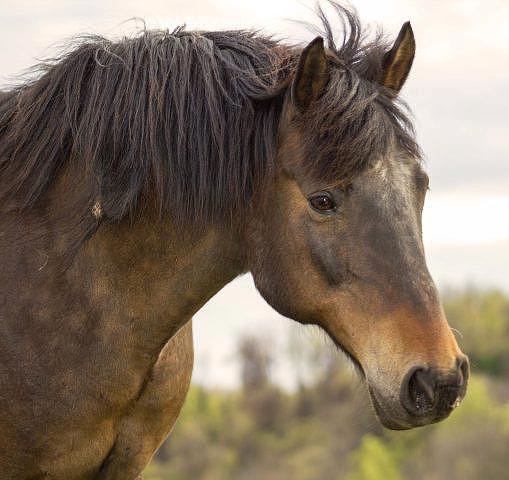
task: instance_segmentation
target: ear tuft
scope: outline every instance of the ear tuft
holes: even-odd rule
[[[410,71],[414,59],[416,46],[413,31],[410,22],[406,22],[402,27],[392,48],[384,55],[382,75],[379,81],[384,86],[397,92],[399,92],[406,80]]]
[[[302,111],[306,110],[312,102],[319,98],[324,91],[329,78],[329,67],[327,58],[324,47],[324,41],[322,37],[317,37],[310,42],[302,52],[294,81],[292,87],[292,95],[295,105]]]

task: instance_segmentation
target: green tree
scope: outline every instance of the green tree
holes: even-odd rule
[[[449,322],[459,333],[459,340],[463,349],[469,356],[473,368],[494,375],[509,375],[509,298],[499,291],[484,291],[473,289],[468,289],[461,292],[448,292],[444,297],[444,306]]]

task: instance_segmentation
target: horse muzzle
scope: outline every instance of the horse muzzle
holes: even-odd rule
[[[410,368],[403,379],[398,396],[387,396],[378,391],[373,385],[369,385],[369,389],[375,410],[382,424],[388,428],[396,430],[403,430],[438,422],[448,417],[453,410],[459,406],[466,393],[469,374],[469,364],[467,356],[461,355],[457,357],[455,367],[449,371],[430,366],[417,365]]]

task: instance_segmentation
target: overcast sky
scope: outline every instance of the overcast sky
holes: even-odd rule
[[[509,5],[506,0],[353,0],[364,22],[372,25],[381,24],[389,35],[395,36],[404,21],[411,20],[417,40],[417,54],[412,73],[402,93],[414,112],[419,139],[426,156],[426,166],[431,176],[431,188],[424,215],[425,240],[430,269],[440,287],[470,284],[499,287],[509,291]],[[31,65],[39,58],[51,55],[63,40],[79,33],[98,33],[113,37],[136,31],[136,21],[124,22],[134,17],[144,18],[149,27],[171,28],[184,23],[190,28],[209,29],[234,28],[256,28],[291,41],[304,42],[312,38],[312,34],[288,19],[313,21],[313,2],[288,0],[143,0],[106,1],[102,0],[73,1],[55,0],[0,0],[1,11],[0,28],[1,56],[0,67],[0,86],[7,86],[12,77]],[[198,313],[195,323],[197,362],[195,378],[213,384],[231,384],[235,376],[232,359],[234,338],[244,331],[266,331],[274,339],[284,338],[292,324],[271,310],[256,292],[247,276],[232,283]],[[285,367],[280,365],[279,374],[285,375]]]

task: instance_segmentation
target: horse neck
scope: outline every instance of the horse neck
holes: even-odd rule
[[[225,229],[209,228],[199,234],[189,235],[172,227],[171,223],[146,214],[133,221],[126,219],[119,222],[104,222],[90,238],[74,253],[71,261],[62,269],[61,260],[66,254],[74,229],[67,230],[55,221],[57,217],[46,209],[42,214],[35,210],[20,216],[5,215],[0,218],[3,234],[0,240],[0,282],[3,286],[0,292],[0,329],[7,338],[20,322],[20,312],[24,312],[23,323],[27,341],[42,359],[49,355],[46,345],[53,345],[50,357],[70,367],[89,360],[101,369],[101,375],[115,377],[120,364],[132,371],[146,371],[156,360],[164,345],[208,299],[244,270],[242,256],[236,236]],[[88,213],[93,222],[92,212],[88,208]]]
[[[145,217],[133,222],[126,220],[118,224],[104,225],[80,250],[67,274],[77,281],[88,279],[83,285],[96,308],[103,312],[105,327],[116,331],[120,329],[127,332],[132,350],[139,357],[156,357],[166,342],[183,325],[216,293],[225,285],[242,272],[242,257],[237,239],[227,230],[211,228],[200,234],[191,235],[175,230],[170,223],[159,219]]]

